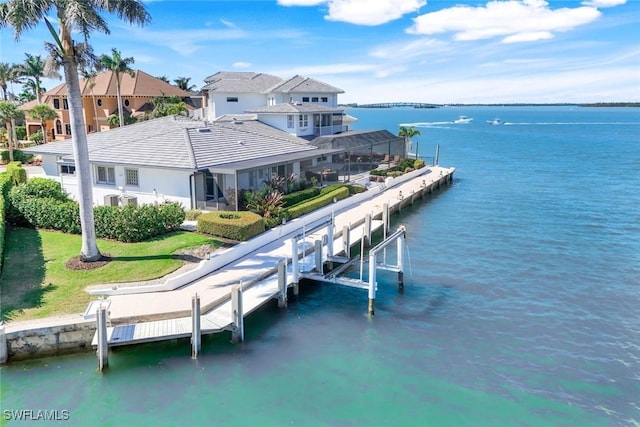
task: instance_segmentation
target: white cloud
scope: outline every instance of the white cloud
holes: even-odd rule
[[[378,71],[378,66],[371,64],[339,63],[337,64],[313,65],[288,68],[284,70],[273,70],[268,72],[278,75],[296,75],[296,74],[308,76],[329,75],[348,74],[366,72],[374,72]]]
[[[553,38],[553,33],[568,31],[576,27],[590,23],[599,18],[601,14],[595,7],[585,7],[550,9],[547,2],[543,0],[519,0],[497,1],[489,1],[485,6],[474,7],[470,6],[457,6],[422,15],[414,19],[414,25],[407,30],[408,33],[429,35],[450,32],[454,33],[454,39],[461,41],[477,40],[498,37],[504,37],[502,42],[509,43],[539,40]]]
[[[603,8],[612,7],[624,4],[626,3],[626,0],[592,0],[588,1],[585,1],[581,4],[588,6],[599,8]]]
[[[234,63],[231,65],[235,68],[250,68],[253,64],[249,62],[239,61]]]
[[[325,18],[331,21],[345,22],[358,25],[374,26],[386,23],[400,18],[405,14],[414,12],[427,3],[426,0],[278,0],[278,4],[282,6],[314,6],[327,3],[328,9],[328,13]]]
[[[227,20],[221,18],[220,21],[223,25],[229,28],[233,28],[234,29],[238,27],[233,23]]]
[[[450,47],[450,45],[437,39],[421,38],[405,43],[394,43],[378,46],[372,49],[369,54],[373,57],[381,59],[397,59],[405,61],[411,59],[427,55],[432,56],[436,53],[442,53],[447,51]]]

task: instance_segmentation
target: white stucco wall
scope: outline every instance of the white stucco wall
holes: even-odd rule
[[[213,120],[225,114],[239,114],[243,113],[247,110],[265,106],[267,105],[267,96],[262,94],[252,93],[209,93],[209,120]],[[227,102],[227,97],[238,98],[238,102]]]

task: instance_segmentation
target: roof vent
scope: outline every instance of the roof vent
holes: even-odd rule
[[[234,119],[233,123],[236,124],[243,124],[243,121],[242,120]]]
[[[203,127],[205,128],[199,128],[198,127],[197,132],[202,133],[211,132],[211,129],[207,127]]]
[[[239,139],[238,144],[243,145],[245,145],[245,140],[240,140]]]

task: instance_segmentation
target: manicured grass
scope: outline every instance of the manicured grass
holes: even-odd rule
[[[220,246],[221,242],[213,238],[190,232],[176,232],[144,242],[132,243],[98,240],[98,246],[101,252],[112,256],[112,261],[98,269],[77,271],[67,269],[64,264],[70,259],[79,255],[81,246],[81,236],[52,231],[17,228],[8,228],[5,238],[5,259],[0,285],[0,318],[7,320],[25,320],[63,314],[84,312],[90,300],[95,298],[84,291],[86,287],[94,284],[141,281],[161,277],[179,268],[183,264],[179,256],[174,254],[177,250],[209,244],[213,249]]]

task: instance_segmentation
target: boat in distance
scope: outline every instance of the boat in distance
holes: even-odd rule
[[[459,118],[453,121],[453,123],[460,124],[464,124],[469,123],[473,121],[473,118],[470,118],[466,116],[459,116]]]
[[[491,125],[498,125],[502,124],[502,122],[499,118],[495,118],[492,120],[487,120],[487,123]]]

